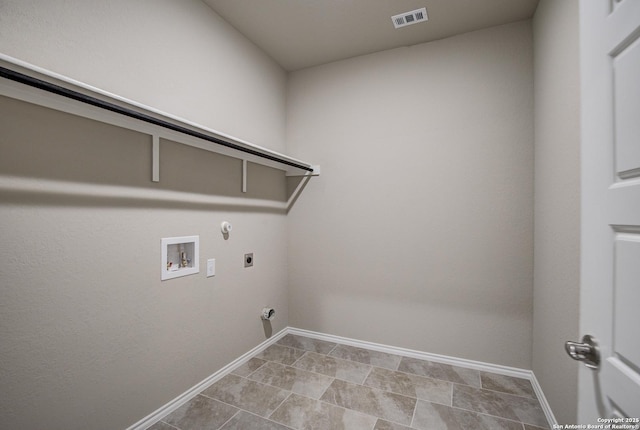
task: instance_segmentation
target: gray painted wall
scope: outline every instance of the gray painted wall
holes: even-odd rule
[[[577,3],[542,0],[533,23],[523,22],[476,32],[428,44],[393,50],[296,72],[289,79],[279,67],[199,1],[46,2],[7,0],[0,2],[0,52],[261,145],[287,152],[322,165],[324,175],[311,181],[289,215],[253,206],[242,210],[217,197],[240,198],[238,161],[162,142],[162,183],[150,184],[149,137],[1,98],[0,229],[2,240],[0,275],[0,383],[0,415],[8,427],[113,428],[132,424],[260,342],[266,335],[255,311],[268,303],[279,309],[273,332],[287,325],[454,356],[526,368],[532,366],[561,422],[575,422],[575,366],[561,355],[561,341],[577,336],[578,240],[578,160]],[[158,278],[160,237],[200,233],[202,259],[217,257],[219,275],[209,280],[202,274],[161,283]],[[250,165],[250,197],[282,202],[287,197],[281,173]],[[210,197],[208,204],[161,204],[163,192],[191,190]],[[106,185],[160,198],[146,203],[133,199],[95,197]],[[535,80],[535,246],[535,273],[533,266],[533,184],[534,76]],[[258,256],[253,272],[241,269],[238,257],[250,249]],[[233,238],[225,242],[217,227],[222,219],[234,222]],[[43,191],[24,193],[18,187],[33,180]],[[81,190],[78,196],[47,191],[57,186]]]
[[[265,330],[258,314],[267,303],[278,310],[272,328],[274,333],[288,325],[286,214],[259,206],[257,200],[279,203],[287,199],[284,173],[250,164],[248,196],[241,195],[241,161],[161,140],[161,183],[150,183],[151,137],[0,97],[0,262],[0,427],[21,429],[124,429],[168,402],[265,339]],[[285,72],[199,1],[59,1],[0,1],[0,52],[179,116],[277,150],[284,149]],[[204,269],[197,275],[160,282],[160,238],[200,234],[200,265],[203,269],[207,258],[217,258],[217,277],[206,279]],[[195,192],[207,203],[171,202],[171,193]],[[235,227],[228,241],[221,236],[220,222],[230,220]],[[256,258],[253,269],[243,269],[243,253],[253,251]]]
[[[457,36],[435,42],[368,55],[292,73],[289,77],[287,107],[287,141],[289,153],[321,164],[323,175],[310,182],[288,218],[289,244],[290,323],[297,327],[441,354],[529,369],[531,364],[533,248],[533,94],[532,36],[530,20]]]
[[[82,0],[57,1],[23,0],[1,0],[0,5],[0,52],[67,76],[101,89],[277,151],[284,151],[284,93],[287,76],[279,66],[202,2],[197,0],[175,1],[168,0],[114,1]]]
[[[535,135],[535,233],[533,359],[533,369],[559,422],[567,424],[576,422],[578,365],[565,354],[563,344],[565,340],[580,339],[578,329],[580,266],[580,134],[579,9],[577,0],[563,1],[541,0],[533,20],[534,37]]]

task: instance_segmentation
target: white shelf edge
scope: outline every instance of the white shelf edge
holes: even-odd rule
[[[198,148],[282,170],[288,173],[305,172],[305,170],[222,146],[146,123],[111,112],[69,100],[61,101],[63,97],[56,95],[5,79],[0,79],[0,94],[43,106],[134,130],[167,139]],[[7,55],[0,52],[0,66],[8,68],[35,78],[44,80],[101,100],[136,110],[141,113],[221,139],[253,151],[302,165],[313,167],[309,163],[235,137],[230,135],[123,97]],[[81,105],[82,109],[74,108],[74,105]]]

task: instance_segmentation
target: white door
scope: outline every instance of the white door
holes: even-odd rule
[[[580,324],[582,334],[590,334],[599,342],[601,357],[600,369],[594,371],[581,366],[579,381],[578,417],[580,423],[597,422],[597,418],[622,417],[640,418],[640,0],[582,0],[580,4],[582,165],[581,285]]]

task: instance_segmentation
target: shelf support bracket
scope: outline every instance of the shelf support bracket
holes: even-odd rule
[[[242,192],[245,193],[247,192],[247,160],[243,158],[242,163]]]
[[[152,135],[152,182],[159,182],[160,178],[160,144],[158,135]]]

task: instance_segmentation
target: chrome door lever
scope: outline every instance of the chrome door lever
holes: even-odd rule
[[[565,343],[565,349],[568,355],[575,360],[584,362],[585,366],[591,369],[595,370],[599,368],[600,360],[600,353],[596,340],[590,335],[584,335],[582,339],[582,343],[567,341]]]

